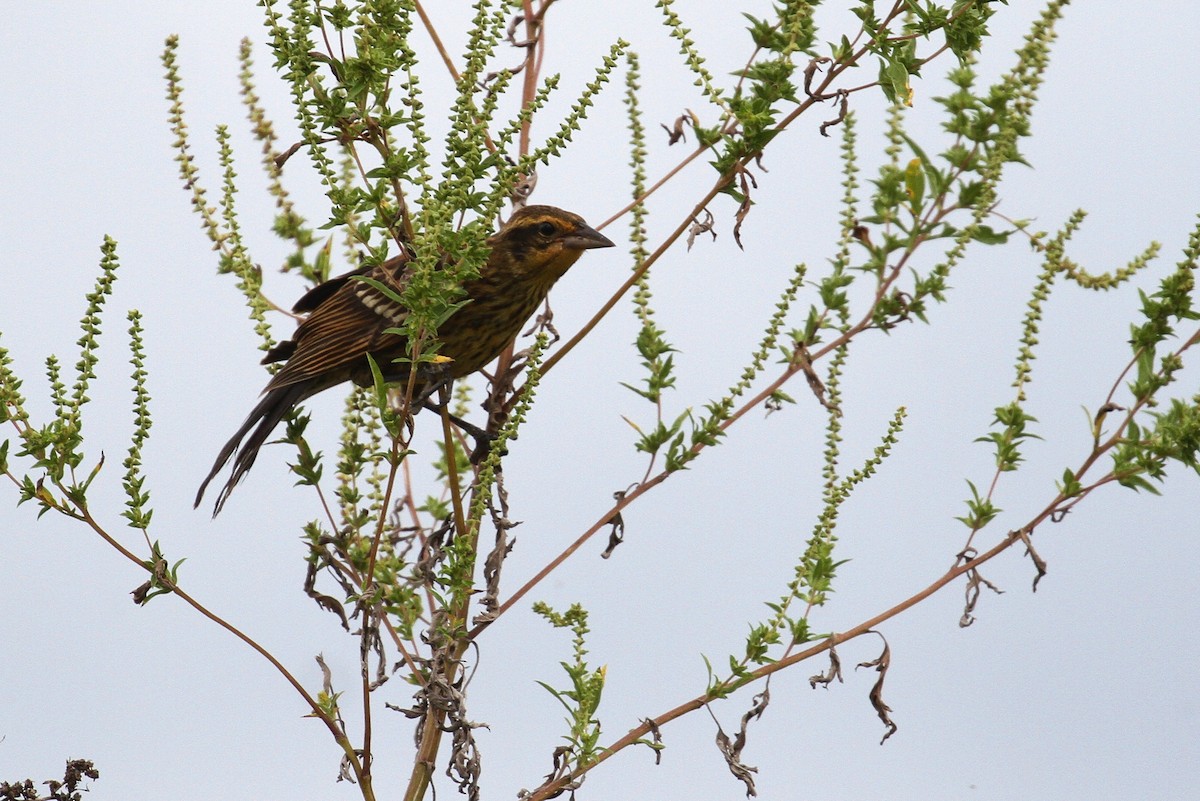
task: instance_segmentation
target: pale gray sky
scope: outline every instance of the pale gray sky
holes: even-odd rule
[[[271,77],[259,10],[249,0],[200,3],[3,4],[0,220],[8,252],[0,326],[34,410],[47,410],[41,362],[49,351],[73,365],[80,318],[105,233],[119,241],[122,270],[105,323],[104,349],[87,429],[90,452],[108,455],[95,513],[118,530],[120,462],[130,430],[124,309],[138,307],[146,319],[155,429],[145,453],[157,536],[193,594],[262,642],[313,689],[321,680],[312,656],[322,651],[348,697],[355,695],[357,643],[303,597],[300,525],[314,514],[312,494],[289,485],[286,448],[269,447],[217,522],[190,506],[197,484],[264,384],[255,339],[231,281],[214,276],[215,261],[175,177],[159,58],[166,35],[178,32],[189,122],[208,188],[218,189],[212,126],[230,122],[243,179],[242,220],[258,262],[268,269],[281,258],[237,94],[237,42],[253,38],[262,92],[285,127],[285,94]],[[775,676],[770,707],[744,750],[763,799],[1072,800],[1190,797],[1200,779],[1197,613],[1197,478],[1175,465],[1163,499],[1109,487],[1035,538],[1050,572],[1033,595],[1031,565],[1015,550],[988,564],[985,575],[1007,592],[983,597],[975,626],[960,630],[961,582],[882,627],[893,652],[885,696],[900,730],[887,744],[866,697],[875,674],[848,668],[878,654],[870,638],[843,647],[846,683],[813,692],[806,682],[823,660]],[[81,526],[21,506],[10,488],[0,493],[0,679],[0,781],[57,776],[66,757],[91,757],[102,772],[94,799],[355,799],[358,790],[334,781],[338,754],[327,733],[261,658],[169,596],[137,609],[127,595],[144,577]],[[602,537],[584,548],[527,599],[584,603],[591,613],[590,658],[610,667],[601,716],[607,741],[704,690],[703,653],[720,666],[785,585],[817,512],[821,416],[801,385],[792,386],[799,404],[771,417],[750,413],[720,446],[627,511],[627,542],[604,562]],[[991,451],[971,441],[986,432],[993,407],[1009,401],[1020,318],[1040,265],[1017,240],[1005,248],[978,249],[953,277],[951,299],[922,324],[864,340],[848,364],[844,468],[868,455],[897,405],[910,413],[896,453],[842,512],[837,592],[812,621],[817,630],[844,630],[909,596],[943,573],[962,544],[965,480],[990,481]],[[1035,169],[1010,169],[1001,210],[1054,230],[1078,206],[1092,213],[1069,253],[1094,272],[1117,269],[1154,239],[1165,245],[1159,264],[1136,283],[1149,291],[1175,262],[1200,209],[1200,63],[1189,35],[1200,29],[1200,6],[1179,2],[1081,3],[1069,10],[1024,153]],[[793,127],[768,155],[741,253],[732,245],[729,201],[715,203],[721,239],[671,254],[654,274],[658,319],[682,354],[668,411],[697,408],[732,384],[795,261],[824,269],[837,223],[838,139],[818,136],[815,119]],[[639,379],[632,318],[623,307],[552,373],[507,464],[519,540],[503,581],[509,593],[583,531],[645,467],[621,415],[646,422],[651,410],[618,384]],[[1065,466],[1079,463],[1088,444],[1085,410],[1097,408],[1124,361],[1135,291],[1094,295],[1066,286],[1047,306],[1029,411],[1040,420],[1024,471],[1003,479],[996,500],[1005,511],[986,544],[1045,504]],[[561,729],[561,708],[534,681],[558,683],[571,643],[531,614],[526,601],[485,634],[468,710],[482,729],[484,799],[510,798],[548,772]],[[642,55],[647,121],[652,127],[700,104],[650,3],[569,3],[556,7],[546,63],[574,89],[619,35]],[[665,728],[662,766],[644,748],[626,751],[590,775],[579,798],[742,799],[715,746],[713,721],[701,712]],[[568,207],[597,223],[624,203],[625,147],[619,86],[611,86],[569,157],[543,171],[535,200]],[[572,333],[628,271],[624,247],[587,255],[553,294],[558,328]],[[733,3],[678,2],[717,76],[737,68],[748,41]],[[391,798],[409,767],[411,723],[377,712],[377,788]],[[1006,70],[1038,3],[1001,6],[983,75]],[[713,177],[700,163],[652,205],[652,233],[663,234]],[[936,131],[942,65],[914,85],[913,129]],[[318,446],[330,453],[341,399],[334,392],[311,403]],[[856,95],[863,143],[878,141],[878,96]],[[311,220],[321,217],[321,196],[299,173],[292,183]],[[749,696],[713,705],[727,732],[735,730]],[[651,168],[660,171],[680,157],[651,129]],[[273,297],[286,302],[302,291],[297,281],[268,275]],[[380,698],[405,706],[411,693],[397,681]],[[436,109],[445,87],[429,80],[426,101]],[[827,35],[846,13],[827,2]],[[466,3],[447,3],[435,13],[452,19]]]

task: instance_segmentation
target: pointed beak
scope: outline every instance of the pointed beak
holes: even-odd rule
[[[565,246],[572,249],[582,250],[587,249],[613,247],[614,243],[602,234],[585,224],[580,226],[571,233],[563,237],[562,241]]]

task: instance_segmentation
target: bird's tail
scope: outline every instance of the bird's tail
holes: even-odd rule
[[[236,485],[249,470],[253,464],[260,448],[277,425],[297,403],[309,394],[305,382],[269,389],[251,412],[244,423],[220,451],[211,470],[201,485],[195,498],[194,507],[198,507],[209,484],[229,460],[233,457],[233,468],[230,477],[217,497],[213,514],[214,518],[222,509],[224,504]]]

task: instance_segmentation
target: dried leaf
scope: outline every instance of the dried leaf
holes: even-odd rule
[[[715,740],[718,748],[724,757],[732,774],[745,785],[747,798],[757,796],[754,779],[752,774],[758,772],[756,767],[746,765],[740,761],[739,754],[740,749],[735,749],[728,737],[719,726]]]
[[[538,174],[536,170],[533,170],[528,173],[516,176],[510,195],[510,199],[515,209],[523,208],[536,188],[538,180]]]
[[[323,692],[327,695],[331,696],[335,694],[332,685],[332,676],[331,671],[324,659],[322,653],[318,653],[314,659],[318,664],[322,674],[322,682]]]
[[[977,569],[972,568],[966,572],[967,581],[965,588],[965,602],[963,612],[959,622],[960,627],[964,628],[970,626],[975,620],[973,614],[979,598],[981,586],[985,586],[997,594],[1001,594],[1005,592],[984,578]]]
[[[495,544],[485,560],[483,573],[485,584],[485,591],[479,603],[483,610],[473,618],[473,624],[478,625],[488,623],[494,620],[499,604],[498,600],[501,571],[504,561],[515,546],[515,538],[509,539],[508,531],[520,525],[520,521],[513,521],[509,519],[508,493],[505,487],[503,473],[496,473],[494,491],[487,503],[495,532]]]
[[[737,171],[740,193],[743,198],[735,215],[735,225],[733,231],[734,239],[739,248],[744,249],[740,236],[741,228],[751,209],[754,204],[751,198],[751,190],[759,187],[752,173],[745,166],[740,166]]]
[[[814,77],[820,70],[821,66],[832,61],[831,57],[818,57],[811,60],[804,70],[804,90],[806,95],[810,97],[814,97],[811,87]]]
[[[840,684],[844,681],[841,670],[840,658],[837,653],[835,648],[831,646],[829,650],[830,665],[828,671],[809,677],[810,687],[814,689],[820,684],[827,688],[836,679]]]
[[[1033,580],[1032,589],[1036,592],[1039,582],[1047,574],[1047,563],[1040,556],[1034,548],[1031,541],[1031,532],[1027,529],[1023,529],[1017,534],[1026,547],[1026,553],[1034,564],[1037,571],[1037,574]]]
[[[770,702],[769,686],[753,697],[751,706],[742,717],[739,731],[734,738],[730,739],[723,730],[710,707],[708,710],[717,726],[715,741],[733,775],[745,785],[747,797],[757,796],[753,775],[758,769],[743,763],[740,757],[747,740],[747,727],[750,722],[761,717]]]
[[[607,546],[601,556],[605,559],[609,559],[616,547],[624,541],[625,522],[619,509],[610,518],[606,524],[612,526]],[[615,491],[612,496],[619,504],[636,484],[628,489]]]
[[[687,242],[687,249],[690,251],[696,239],[701,233],[710,233],[714,242],[716,241],[717,235],[714,229],[714,219],[712,214],[706,208],[704,211],[705,219],[702,221],[693,218],[693,225],[689,228],[689,232]]]
[[[848,93],[844,90],[839,90],[833,96],[838,103],[838,115],[833,119],[822,123],[819,128],[819,131],[822,136],[828,136],[827,129],[844,121],[848,113]]]
[[[651,747],[655,754],[655,762],[656,766],[661,764],[662,751],[665,749],[658,724],[652,718],[646,718],[641,721],[649,730],[652,740],[648,742],[643,738],[638,741]]]
[[[884,642],[883,651],[877,659],[861,663],[856,667],[873,667],[879,673],[879,677],[870,692],[869,699],[878,716],[885,726],[886,731],[880,743],[881,745],[897,731],[898,727],[890,717],[891,709],[883,699],[883,686],[890,663],[890,649],[885,638],[878,632],[867,632],[879,635]]]
[[[668,133],[668,146],[672,146],[681,141],[686,141],[686,125],[690,122],[692,125],[699,126],[699,119],[695,113],[689,109],[685,109],[685,113],[676,119],[670,128],[665,124],[660,125]]]
[[[840,416],[842,411],[827,400],[826,389],[821,379],[813,366],[808,350],[804,345],[798,344],[793,355],[793,362],[803,373],[810,389],[823,408]]]

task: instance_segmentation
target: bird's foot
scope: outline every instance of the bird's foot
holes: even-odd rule
[[[472,465],[479,464],[488,456],[498,435],[489,432],[447,411],[447,417],[466,434],[474,440],[474,446],[468,459]],[[423,404],[425,408],[440,414],[444,412],[444,407],[427,399]],[[500,452],[502,456],[507,454],[507,448]]]

